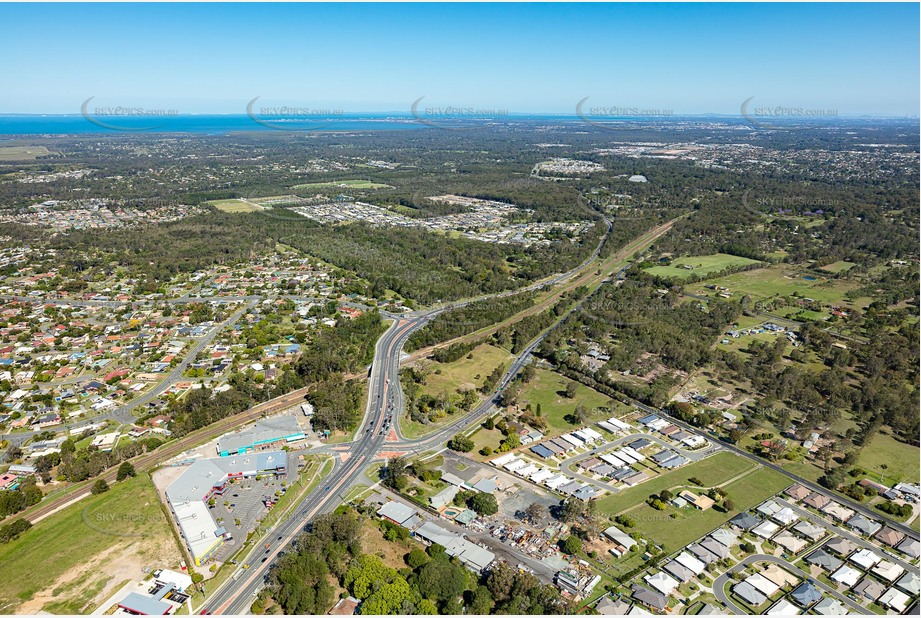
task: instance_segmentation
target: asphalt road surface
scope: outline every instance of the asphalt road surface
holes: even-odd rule
[[[269,570],[281,551],[302,531],[309,520],[322,513],[332,510],[343,501],[342,497],[353,481],[361,477],[384,443],[393,419],[384,402],[388,402],[391,393],[399,387],[399,357],[402,347],[409,335],[428,321],[429,317],[397,320],[377,342],[370,378],[368,403],[364,422],[346,460],[338,461],[332,473],[325,478],[318,487],[307,496],[289,519],[277,526],[270,538],[275,538],[268,551],[261,545],[253,550],[242,563],[250,565],[239,578],[232,577],[207,600],[202,610],[216,614],[238,614],[247,613],[254,597],[264,585]]]
[[[748,612],[736,605],[723,590],[729,579],[730,573],[739,571],[757,562],[768,562],[773,563],[798,576],[802,579],[812,579],[816,586],[822,589],[826,596],[831,596],[845,604],[853,614],[868,614],[868,610],[855,603],[850,599],[836,590],[809,575],[785,560],[774,556],[762,554],[752,554],[716,578],[712,588],[715,597],[735,614],[747,616]]]

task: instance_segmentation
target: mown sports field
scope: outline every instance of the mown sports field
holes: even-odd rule
[[[258,205],[245,200],[237,199],[228,199],[226,200],[218,200],[205,202],[206,205],[210,205],[223,212],[232,213],[238,213],[259,211],[263,209]]]
[[[380,183],[376,183],[368,180],[345,180],[341,181],[333,181],[309,183],[296,185],[290,188],[295,189],[320,189],[339,188],[368,189],[393,188],[389,185]]]
[[[51,154],[53,153],[44,146],[8,146],[0,147],[0,161],[10,161],[33,160],[40,156]]]

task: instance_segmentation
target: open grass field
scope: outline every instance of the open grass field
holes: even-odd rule
[[[566,419],[580,404],[588,410],[589,419],[595,421],[625,414],[631,410],[625,405],[616,401],[612,403],[610,398],[588,387],[546,369],[537,369],[535,378],[523,388],[519,396],[520,407],[530,403],[534,409],[540,403],[542,416],[548,420],[548,435],[557,435],[579,428],[581,425],[571,423]],[[574,383],[576,388],[575,397],[571,399],[564,396],[569,383]]]
[[[663,277],[683,279],[692,275],[703,276],[719,272],[729,267],[736,266],[745,266],[760,263],[756,260],[726,254],[719,253],[711,255],[677,258],[669,266],[656,266],[646,270],[651,274]],[[690,270],[686,266],[692,267]]]
[[[422,390],[423,393],[435,395],[443,393],[453,393],[459,388],[479,388],[491,372],[500,365],[509,365],[513,357],[507,350],[487,344],[483,344],[474,349],[469,355],[451,363],[441,363],[433,362],[430,366],[431,371]]]
[[[53,153],[43,146],[4,146],[0,148],[0,161],[10,161],[33,160],[40,156],[51,154]]]
[[[792,296],[796,293],[803,298],[810,298],[820,302],[840,304],[846,306],[853,306],[845,299],[845,293],[854,288],[857,284],[845,281],[837,281],[824,277],[813,271],[807,271],[786,265],[776,265],[760,269],[736,273],[687,286],[687,292],[704,295],[712,293],[704,285],[718,285],[729,288],[735,299],[747,294],[755,302],[786,296]]]
[[[773,345],[778,338],[785,339],[785,335],[771,332],[765,332],[763,333],[754,333],[747,335],[743,335],[737,338],[729,337],[724,337],[720,339],[718,346],[721,350],[727,350],[741,353],[744,350],[748,350],[753,341],[759,341]],[[784,355],[788,354],[793,348],[793,344],[788,342],[784,349]],[[726,343],[722,343],[725,339]]]
[[[501,364],[508,365],[513,357],[507,350],[486,344],[483,344],[474,349],[469,355],[451,363],[440,363],[427,360],[430,371],[420,393],[436,396],[453,394],[460,388],[479,388],[491,372]],[[416,438],[433,432],[442,426],[455,420],[456,416],[448,416],[435,423],[422,424],[403,417],[399,422],[401,433],[408,438]]]
[[[664,511],[659,511],[640,501],[642,506],[630,511],[629,516],[636,521],[636,530],[656,543],[665,547],[667,551],[676,551],[720,526],[737,513],[749,509],[790,485],[791,481],[785,476],[765,468],[761,468],[728,484],[724,487],[735,504],[735,511],[728,513],[712,508],[702,512],[691,507],[678,508],[670,506]],[[643,484],[634,489],[643,488]],[[642,501],[643,496],[637,496]]]
[[[290,188],[295,189],[324,189],[337,188],[368,189],[392,188],[390,185],[372,182],[368,180],[344,180],[342,181],[336,181],[309,183],[296,185]]]
[[[898,482],[905,482],[918,483],[921,476],[921,465],[919,465],[918,448],[898,441],[890,435],[881,432],[876,434],[868,445],[861,449],[857,465],[868,471],[868,477],[879,483],[879,474],[883,474],[883,483],[890,486]]]
[[[228,199],[226,200],[218,200],[205,202],[205,204],[210,205],[223,212],[232,213],[239,213],[259,211],[263,209],[257,205],[247,201],[236,199]]]
[[[493,449],[497,449],[504,436],[499,429],[487,430],[481,426],[476,433],[471,436],[475,446],[473,450],[466,455],[478,461],[486,461],[495,457],[495,453],[488,456],[481,455],[478,451],[487,446]]]
[[[689,478],[696,477],[708,487],[719,485],[753,468],[754,464],[743,458],[728,452],[720,452],[710,457],[664,473],[639,485],[602,498],[598,502],[599,511],[611,516],[642,503],[651,494],[660,492],[664,489],[681,488],[689,485]]]
[[[177,568],[182,556],[149,477],[141,475],[113,485],[107,493],[86,498],[39,522],[17,540],[0,546],[0,613],[37,613],[43,610],[58,613],[89,613],[127,580],[143,578],[143,567]]]
[[[835,274],[849,270],[855,265],[854,263],[845,261],[838,261],[821,267],[822,270]]]

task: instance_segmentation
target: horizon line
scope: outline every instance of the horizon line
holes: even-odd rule
[[[824,120],[869,118],[884,119],[921,119],[920,114],[865,112],[861,113],[818,115],[791,115],[772,117],[773,120]],[[746,114],[721,112],[686,112],[688,113],[607,115],[603,118],[593,118],[596,121],[637,118],[660,118],[666,120],[672,118],[691,118],[714,117],[747,119]],[[368,115],[389,115],[414,119],[419,118],[411,112],[400,110],[375,111],[365,110],[308,116],[293,114],[264,114],[260,116],[287,118],[314,118],[360,117]],[[551,116],[584,119],[578,112],[536,111],[534,112],[508,112],[492,115],[488,114],[465,118],[471,121],[492,120],[513,117]],[[118,114],[125,118],[143,118],[156,117],[169,118],[206,116],[251,117],[246,112],[212,112],[208,111],[161,114]],[[85,114],[68,112],[16,112],[0,111],[0,116],[59,117],[86,118]],[[457,120],[466,119],[462,116]]]

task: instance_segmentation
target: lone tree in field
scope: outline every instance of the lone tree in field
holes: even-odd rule
[[[575,382],[569,381],[565,389],[565,396],[570,399],[574,399],[577,393],[577,388]]]

